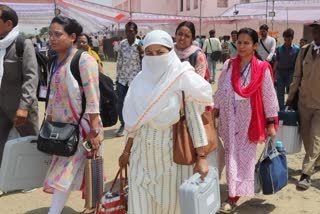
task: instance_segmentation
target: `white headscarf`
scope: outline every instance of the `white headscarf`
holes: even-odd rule
[[[19,27],[17,26],[13,28],[4,38],[0,40],[0,87],[1,89],[1,85],[4,69],[4,57],[6,54],[6,48],[8,47],[15,41],[19,34]]]
[[[166,128],[179,121],[180,99],[181,91],[185,91],[186,96],[186,100],[190,100],[205,106],[209,106],[213,104],[212,99],[212,90],[210,84],[199,75],[195,73],[194,68],[187,62],[181,63],[174,50],[174,45],[171,36],[167,33],[161,30],[156,30],[147,34],[144,40],[144,47],[146,48],[151,45],[158,44],[172,49],[168,54],[157,56],[144,56],[142,63],[142,70],[134,79],[130,86],[124,102],[123,112],[123,116],[125,123],[125,128],[129,133],[135,131],[144,124],[148,123],[154,127],[159,128]]]

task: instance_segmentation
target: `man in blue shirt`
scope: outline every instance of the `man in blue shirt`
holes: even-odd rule
[[[290,28],[289,28],[283,32],[284,44],[280,45],[276,50],[276,60],[273,69],[275,72],[276,88],[280,111],[282,111],[285,109],[284,100],[285,91],[287,88],[287,92],[292,81],[295,65],[296,59],[299,52],[299,48],[297,45],[293,45],[292,42],[294,35],[294,31]]]

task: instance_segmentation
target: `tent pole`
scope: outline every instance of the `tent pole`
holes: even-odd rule
[[[287,28],[289,28],[288,19],[288,7],[286,8],[287,18]]]
[[[274,9],[275,0],[272,0],[272,14],[273,12],[271,23],[272,21],[272,32],[273,30],[274,18],[275,14]]]
[[[132,0],[130,0],[130,21],[132,21]]]
[[[200,0],[200,18],[199,16],[200,20],[200,24],[199,28],[200,36],[201,38],[202,32],[202,0]]]
[[[56,0],[54,0],[54,15],[57,16],[57,4]]]
[[[268,14],[268,0],[266,0],[266,19],[265,24],[267,24]]]

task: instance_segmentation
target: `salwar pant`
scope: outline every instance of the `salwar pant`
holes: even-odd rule
[[[320,165],[320,109],[315,109],[304,106],[300,103],[299,108],[300,113],[301,131],[303,141],[305,150],[306,152],[303,162],[302,169],[302,173],[310,176],[312,175],[314,171],[314,167]]]

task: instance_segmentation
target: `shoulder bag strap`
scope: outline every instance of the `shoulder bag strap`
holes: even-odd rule
[[[77,50],[77,51],[73,57],[73,58],[70,65],[70,69],[72,74],[77,81],[80,87],[82,87],[83,86],[80,74],[79,66],[80,58],[82,54],[85,51],[81,50]],[[86,105],[86,100],[85,95],[83,90],[82,95],[82,110],[79,121],[80,124],[81,118],[82,118],[85,111]]]
[[[213,51],[211,43],[210,38],[208,38],[210,46],[212,52],[213,54]]]
[[[231,44],[233,47],[233,48],[237,50],[237,48],[232,41]]]
[[[200,50],[199,48],[197,51],[196,51],[191,55],[190,55],[189,59],[189,63],[194,67],[195,67],[198,55],[198,54]]]
[[[260,42],[264,49],[269,55],[270,53],[266,47],[265,46],[263,42],[262,43],[262,39],[260,39]]]

